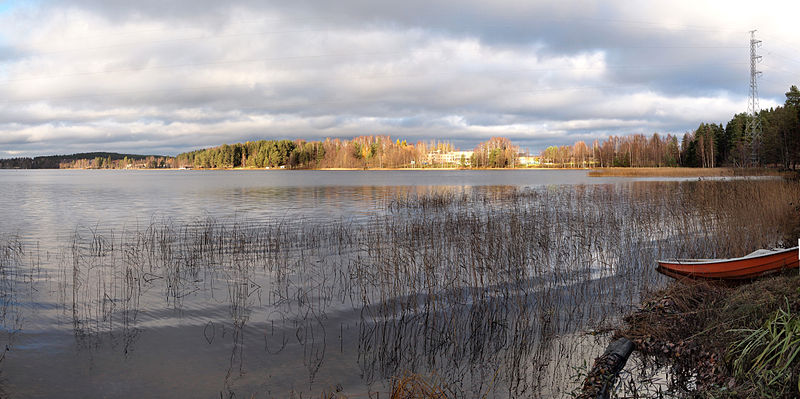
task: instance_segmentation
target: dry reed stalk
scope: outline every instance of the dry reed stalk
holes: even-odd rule
[[[447,392],[443,386],[432,378],[427,378],[415,373],[405,373],[400,377],[395,379],[390,398],[393,399],[444,399],[448,398]]]

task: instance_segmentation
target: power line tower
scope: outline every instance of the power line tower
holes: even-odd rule
[[[758,154],[761,142],[761,138],[762,128],[759,116],[760,111],[757,79],[761,72],[757,70],[757,65],[763,57],[757,54],[757,48],[761,47],[761,40],[756,40],[755,35],[756,30],[751,30],[750,35],[750,92],[747,112],[750,117],[746,129],[746,133],[751,141],[751,162],[752,166],[757,166],[759,162],[759,158]]]

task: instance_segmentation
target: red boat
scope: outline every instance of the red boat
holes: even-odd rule
[[[792,268],[798,268],[800,260],[797,246],[792,248],[768,250],[761,249],[740,258],[720,259],[678,259],[658,261],[657,271],[665,275],[675,278],[730,279],[747,279]]]

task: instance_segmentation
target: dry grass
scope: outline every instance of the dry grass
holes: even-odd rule
[[[452,392],[449,396],[445,384],[433,377],[425,377],[419,374],[413,373],[405,373],[400,377],[394,378],[393,386],[390,399],[445,399],[452,396]]]
[[[654,167],[648,168],[644,167],[640,168],[628,167],[630,168],[610,168],[592,169],[587,175],[594,177],[723,177],[746,176],[787,176],[791,173],[765,168],[698,168],[676,167]]]

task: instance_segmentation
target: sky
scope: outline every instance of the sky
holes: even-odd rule
[[[221,144],[263,139],[322,139],[377,134],[410,141],[447,140],[464,151],[493,136],[503,136],[536,154],[546,147],[630,134],[684,134],[704,122],[725,124],[734,114],[746,111],[749,92],[750,29],[762,40],[759,87],[760,108],[780,106],[790,85],[800,83],[800,38],[796,26],[800,2],[766,1],[755,3],[723,1],[593,1],[467,0],[455,1],[295,0],[290,2],[185,0],[0,0],[0,158],[96,151],[170,155]]]

